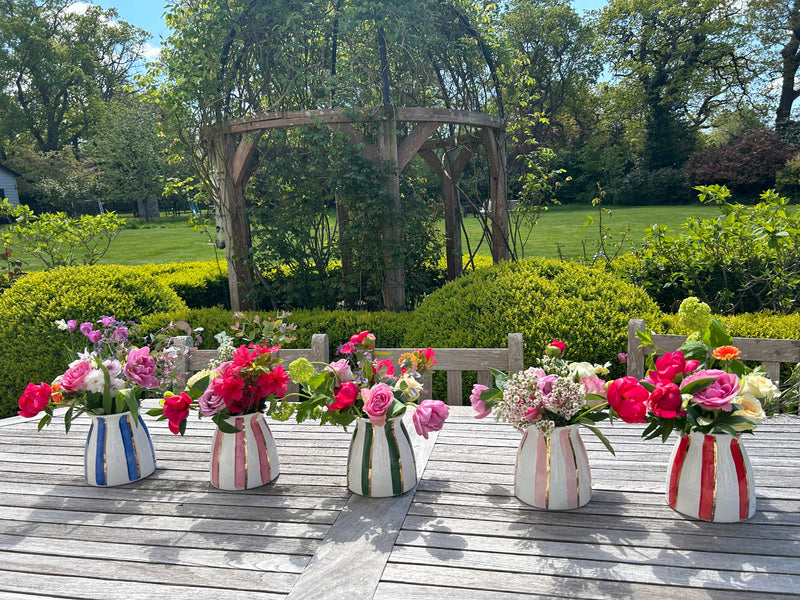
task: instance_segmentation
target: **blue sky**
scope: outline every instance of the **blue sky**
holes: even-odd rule
[[[100,5],[104,8],[116,8],[120,18],[151,33],[152,37],[150,43],[154,48],[158,46],[160,36],[167,37],[167,32],[163,16],[166,2],[162,0],[94,0],[94,4]],[[573,0],[573,5],[577,11],[581,11],[600,8],[606,4],[606,0]]]

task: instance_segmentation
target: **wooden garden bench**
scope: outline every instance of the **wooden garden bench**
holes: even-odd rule
[[[523,336],[519,333],[509,333],[507,348],[434,348],[436,362],[431,371],[447,371],[447,405],[459,405],[463,404],[462,375],[464,371],[477,371],[477,382],[489,386],[493,386],[493,378],[488,367],[506,371],[515,371],[523,369]],[[301,356],[313,362],[329,362],[329,344],[327,334],[313,334],[311,348],[299,349],[282,349],[280,355],[286,366]],[[186,374],[176,380],[175,389],[183,389],[188,375],[206,368],[210,361],[218,357],[217,350],[195,350],[185,357],[181,357],[176,365],[176,372]],[[412,351],[414,348],[376,348],[380,359],[391,359],[395,365],[401,354]],[[176,345],[181,348],[191,343],[191,337],[176,337]],[[428,374],[422,379],[426,390],[432,390],[432,376]]]
[[[761,362],[768,377],[776,383],[780,383],[780,368],[782,363],[800,363],[800,340],[759,338],[749,338],[733,337],[733,345],[740,350],[742,360]],[[636,336],[637,331],[645,331],[645,321],[641,319],[631,319],[628,326],[627,351],[627,375],[639,378],[644,375],[645,367],[645,357],[650,351],[650,347],[640,347],[640,341]],[[685,340],[687,336],[679,335],[652,335],[653,343],[666,351],[671,352],[678,349]]]

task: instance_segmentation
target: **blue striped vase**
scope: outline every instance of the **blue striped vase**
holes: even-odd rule
[[[415,458],[407,429],[401,416],[387,420],[384,426],[374,426],[368,419],[360,418],[356,420],[356,426],[349,449],[347,475],[348,488],[353,492],[362,496],[381,497],[395,496],[413,489],[417,482]]]
[[[224,433],[217,428],[213,439],[210,461],[210,479],[213,486],[225,490],[239,490],[250,489],[264,485],[274,480],[280,473],[278,454],[275,442],[267,422],[263,414],[259,412],[245,415],[228,417],[225,421],[239,431],[235,433]]]
[[[85,447],[85,480],[92,486],[113,486],[127,484],[148,476],[156,470],[155,454],[150,434],[140,416],[137,423],[130,412],[109,415],[89,415],[92,421]]]

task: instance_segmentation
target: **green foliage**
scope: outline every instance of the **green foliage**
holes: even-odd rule
[[[800,152],[788,160],[775,174],[775,183],[776,191],[782,195],[790,198],[795,202],[800,201]]]
[[[460,347],[502,347],[507,344],[507,333],[520,332],[524,337],[526,364],[531,365],[553,338],[566,342],[569,360],[603,364],[626,350],[627,326],[629,318],[655,319],[661,312],[643,290],[599,270],[571,263],[545,259],[529,259],[516,263],[503,263],[474,272],[448,284],[427,298],[413,314],[405,338],[405,346]],[[614,369],[618,375],[624,369],[618,364]]]
[[[79,322],[94,321],[104,315],[113,316],[120,320],[142,321],[145,316],[156,312],[185,310],[185,306],[174,292],[153,278],[128,267],[112,266],[85,266],[81,267],[63,267],[49,271],[33,273],[18,281],[0,297],[0,363],[0,416],[9,416],[14,413],[17,400],[28,382],[49,382],[65,369],[65,353],[59,350],[65,346],[64,333],[58,330],[54,322],[59,319],[74,319]]]
[[[225,262],[219,264],[215,261],[197,261],[193,262],[152,264],[139,265],[134,268],[138,271],[153,276],[176,292],[181,299],[191,308],[197,308],[210,307],[218,305],[230,309],[230,298],[227,275],[227,266]]]
[[[69,217],[64,212],[35,214],[27,205],[21,204],[15,207],[5,198],[0,203],[0,213],[16,219],[15,223],[3,234],[3,246],[35,256],[43,262],[46,269],[51,269],[62,266],[93,265],[100,260],[123,227],[123,219],[111,211],[96,216],[85,215],[75,218]]]
[[[753,206],[729,203],[729,192],[723,186],[698,187],[701,200],[717,203],[722,213],[719,217],[708,219],[689,218],[681,227],[682,231],[677,236],[664,226],[653,225],[636,254],[641,263],[629,272],[630,280],[644,287],[666,311],[673,311],[684,297],[696,296],[711,306],[716,313],[727,314],[768,310],[787,313],[796,310],[800,296],[800,214],[788,207],[788,200],[770,191],[764,192],[759,203]]]

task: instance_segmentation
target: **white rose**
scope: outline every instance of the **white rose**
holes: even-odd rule
[[[750,394],[744,394],[737,397],[737,403],[744,407],[733,414],[735,415],[744,416],[760,422],[764,420],[766,416],[760,403],[757,398]],[[738,423],[730,426],[736,431],[752,431],[757,425],[750,423]]]
[[[423,385],[411,375],[404,375],[395,383],[395,389],[404,393],[410,400],[415,401],[420,395],[423,389]]]
[[[593,377],[597,374],[595,366],[591,363],[587,362],[573,362],[568,364],[569,375],[574,378],[577,375],[578,380],[588,377]]]
[[[766,402],[770,402],[779,394],[779,390],[771,380],[765,377],[756,375],[746,375],[740,379],[740,396],[750,395]]]

